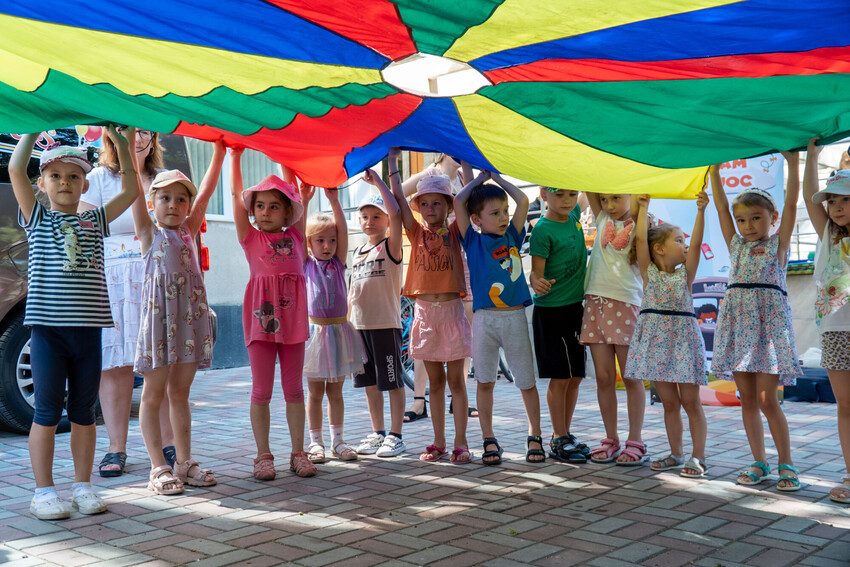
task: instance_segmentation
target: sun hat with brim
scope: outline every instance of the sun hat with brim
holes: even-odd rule
[[[175,169],[163,171],[157,174],[150,185],[149,192],[165,187],[172,184],[181,184],[187,189],[191,197],[195,197],[197,193],[197,189],[190,179],[184,175],[181,171]]]
[[[447,202],[449,212],[453,209],[453,198],[450,179],[444,175],[433,175],[427,176],[420,179],[417,184],[417,192],[411,197],[410,204],[410,208],[419,213],[419,198],[428,194],[438,194],[444,196]]]
[[[828,179],[825,188],[815,194],[812,199],[814,203],[822,203],[829,198],[829,194],[836,195],[850,195],[850,170],[845,169],[836,171],[834,175]]]
[[[297,186],[293,183],[285,181],[275,175],[269,175],[256,185],[249,188],[244,191],[242,196],[245,207],[248,212],[252,214],[252,194],[265,191],[278,191],[290,202],[292,213],[283,225],[286,227],[291,226],[300,219],[304,212],[304,208],[301,202],[301,198]]]
[[[383,199],[380,195],[367,195],[360,203],[358,206],[358,211],[359,211],[368,206],[372,206],[377,208],[385,214],[389,214]]]
[[[58,146],[42,152],[40,159],[39,170],[43,172],[46,166],[56,162],[61,162],[73,164],[79,166],[87,175],[92,169],[92,165],[88,159],[86,150],[80,147],[66,146]]]

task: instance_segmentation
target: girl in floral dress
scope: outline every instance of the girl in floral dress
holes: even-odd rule
[[[801,489],[797,467],[793,466],[788,425],[777,398],[778,385],[795,385],[797,376],[802,375],[796,351],[794,334],[785,283],[790,240],[794,227],[799,189],[799,161],[796,153],[783,153],[789,166],[784,207],[778,231],[771,236],[770,229],[779,219],[777,208],[769,193],[758,188],[741,192],[735,199],[730,210],[717,165],[710,168],[712,193],[719,216],[721,229],[730,251],[731,270],[726,295],[718,317],[714,342],[712,369],[718,377],[734,380],[740,395],[743,423],[755,462],[737,477],[737,484],[752,485],[761,483],[770,472],[764,445],[764,431],[760,413],[766,417],[778,454],[778,490],[791,492]]]
[[[651,469],[661,471],[680,467],[684,464],[682,406],[687,412],[693,445],[692,456],[681,471],[680,476],[695,478],[702,477],[707,469],[704,458],[707,432],[706,420],[699,397],[699,386],[706,384],[704,344],[694,312],[691,288],[699,264],[704,226],[704,212],[708,202],[708,195],[702,191],[697,198],[698,212],[691,235],[690,249],[680,227],[665,223],[647,230],[649,197],[645,195],[638,198],[639,208],[635,240],[635,252],[644,283],[644,296],[624,374],[626,378],[637,376],[653,381],[662,400],[666,430],[671,451],[667,457],[652,462]]]

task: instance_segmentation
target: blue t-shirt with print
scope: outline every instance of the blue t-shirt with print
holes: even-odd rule
[[[532,305],[532,300],[523,270],[519,249],[524,238],[525,230],[519,233],[511,222],[503,236],[486,233],[478,233],[470,223],[462,241],[462,245],[466,252],[473,298],[473,310],[492,308],[505,308]]]

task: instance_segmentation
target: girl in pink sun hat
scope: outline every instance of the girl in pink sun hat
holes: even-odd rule
[[[270,425],[269,403],[272,397],[276,358],[281,362],[281,384],[286,404],[286,417],[292,444],[290,469],[300,477],[314,476],[317,470],[304,450],[305,404],[302,382],[306,342],[308,338],[307,295],[304,269],[306,257],[304,205],[312,196],[314,188],[304,185],[300,189],[272,174],[244,192],[240,160],[243,148],[231,149],[233,209],[237,236],[248,260],[250,275],[243,300],[243,327],[252,375],[250,417],[258,453],[254,461],[254,477],[259,480],[273,480],[276,475],[269,439]],[[252,226],[249,216],[255,220]]]

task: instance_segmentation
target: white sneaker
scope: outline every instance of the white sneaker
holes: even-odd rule
[[[95,492],[91,491],[82,491],[75,494],[72,499],[73,507],[79,510],[82,514],[91,515],[102,513],[107,511],[107,506]]]
[[[375,454],[382,445],[384,441],[384,436],[378,433],[372,433],[365,437],[356,448],[356,452],[359,454]]]
[[[406,451],[406,446],[402,439],[390,434],[384,440],[380,447],[377,449],[376,454],[379,457],[395,457]]]
[[[58,520],[70,518],[71,513],[71,508],[70,504],[64,501],[57,495],[44,500],[38,501],[34,497],[30,506],[30,512],[37,518],[43,520]]]

